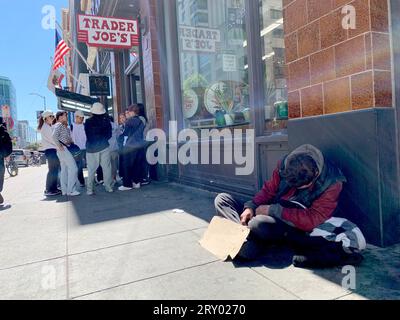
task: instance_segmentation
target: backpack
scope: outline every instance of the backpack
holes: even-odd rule
[[[3,129],[0,129],[0,158],[5,158],[11,155],[13,148],[11,139],[7,131]]]

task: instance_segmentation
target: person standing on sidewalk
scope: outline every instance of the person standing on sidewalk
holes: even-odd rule
[[[86,158],[86,145],[87,139],[84,126],[84,115],[82,111],[76,111],[75,114],[75,123],[71,127],[72,134],[72,138],[75,144],[81,149],[81,153],[80,157],[76,160],[78,168],[78,179],[81,187],[84,188],[85,186],[85,181],[84,177],[83,170],[85,166]]]
[[[85,130],[87,138],[87,144],[86,148],[87,154],[87,165],[89,173],[87,188],[87,195],[93,195],[94,193],[95,174],[100,165],[102,167],[104,178],[104,186],[107,192],[112,193],[113,191],[112,185],[111,158],[110,146],[108,141],[112,138],[112,127],[110,118],[106,113],[104,106],[100,103],[95,103],[91,109],[92,117],[87,120],[85,124]]]
[[[63,195],[72,196],[79,196],[80,194],[77,190],[78,179],[77,178],[78,168],[75,161],[74,157],[68,149],[73,143],[70,130],[68,127],[68,123],[67,112],[58,112],[56,116],[57,123],[54,125],[53,140],[57,148],[57,155],[60,161],[61,167],[61,187]]]
[[[42,139],[42,151],[44,151],[48,164],[48,172],[46,182],[45,196],[48,197],[57,196],[61,194],[61,192],[58,188],[58,179],[60,168],[60,162],[57,155],[57,146],[54,142],[53,137],[53,130],[56,120],[54,114],[50,111],[45,111],[42,115],[39,121],[38,130],[40,132]]]
[[[142,180],[142,168],[138,161],[138,156],[140,151],[143,147],[144,141],[144,133],[145,125],[136,112],[137,112],[137,105],[132,105],[127,110],[128,119],[126,121],[124,134],[126,142],[124,143],[124,147],[122,153],[123,179],[123,185],[118,189],[121,191],[128,191],[134,189],[140,189]]]
[[[112,128],[112,136],[110,140],[109,140],[111,156],[111,160],[112,176],[114,184],[117,182],[117,178],[119,167],[119,152],[118,139],[122,133],[120,126],[115,123],[113,118],[111,117],[110,117]]]
[[[2,195],[1,194],[3,190],[4,183],[5,167],[4,160],[11,155],[12,151],[12,141],[10,136],[7,131],[7,127],[5,123],[4,124],[3,119],[4,118],[0,117],[0,210],[8,209],[7,208],[7,206],[4,206],[4,199]]]
[[[147,161],[146,155],[149,144],[146,143],[143,148],[139,151],[138,161],[140,165],[140,169],[142,173],[141,184],[142,186],[151,184],[150,183],[150,166],[148,162]],[[144,104],[139,103],[135,109],[135,112],[143,123],[145,127],[143,135],[145,140],[149,128],[148,127],[148,119],[146,115],[145,108]]]

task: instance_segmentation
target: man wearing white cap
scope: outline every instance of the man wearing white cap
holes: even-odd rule
[[[77,160],[78,172],[78,179],[82,188],[85,186],[85,181],[83,173],[84,163],[86,156],[86,145],[87,139],[84,126],[84,115],[82,111],[76,111],[75,114],[75,123],[71,127],[72,134],[71,134],[75,144],[81,149],[81,157]]]
[[[85,130],[87,138],[86,151],[87,155],[87,165],[89,173],[87,184],[87,195],[94,195],[94,183],[96,170],[101,166],[103,170],[104,180],[104,186],[107,192],[113,192],[112,184],[111,161],[109,140],[112,136],[112,130],[111,121],[104,107],[101,103],[95,103],[91,109],[92,117],[85,122]]]

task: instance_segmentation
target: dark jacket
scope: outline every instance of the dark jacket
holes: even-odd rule
[[[112,130],[111,121],[108,115],[94,115],[86,121],[85,126],[85,131],[87,138],[86,148],[87,153],[97,153],[102,151],[109,147],[109,141],[112,136]]]
[[[125,146],[128,148],[139,148],[143,145],[144,141],[144,135],[145,125],[138,115],[127,120],[125,124],[125,129],[123,135],[128,138]]]
[[[294,151],[278,163],[278,167],[274,171],[272,179],[266,182],[262,190],[250,201],[246,203],[245,207],[255,209],[262,205],[271,205],[270,211],[270,215],[279,219],[303,231],[310,232],[315,228],[322,224],[332,217],[337,207],[339,197],[346,179],[339,168],[336,167],[328,161],[325,161],[323,154],[316,148],[310,145],[304,145]],[[306,154],[311,156],[317,164],[320,174],[317,180],[310,188],[303,190],[298,190],[289,186],[286,181],[281,175],[289,159],[298,154]],[[306,208],[290,207],[288,201],[295,201],[303,205]]]

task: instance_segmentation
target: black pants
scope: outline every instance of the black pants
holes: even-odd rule
[[[266,216],[257,216],[249,222],[250,234],[247,241],[242,248],[239,257],[249,260],[255,259],[261,253],[263,245],[268,244],[287,244],[294,249],[296,255],[303,255],[311,259],[315,266],[325,267],[339,265],[346,258],[346,254],[343,249],[341,243],[331,242],[321,237],[311,237],[306,233],[290,226],[282,221],[277,219],[276,223],[271,223]],[[219,194],[215,200],[215,206],[218,215],[226,218],[236,223],[240,223],[240,216],[244,210],[244,203],[236,200],[230,194]]]
[[[0,158],[0,194],[3,190],[4,185],[5,169],[4,158]]]
[[[81,150],[81,154],[77,160],[76,161],[78,169],[78,179],[81,185],[85,185],[85,182],[83,170],[85,166],[86,154],[86,150]]]
[[[57,156],[57,152],[56,149],[49,149],[45,151],[46,158],[48,163],[48,172],[46,182],[46,192],[51,192],[53,193],[58,191],[58,177],[60,169],[60,162]]]
[[[137,184],[142,182],[142,167],[140,150],[127,147],[125,147],[122,152],[121,155],[122,172],[123,186],[128,188],[132,188],[133,183]]]

